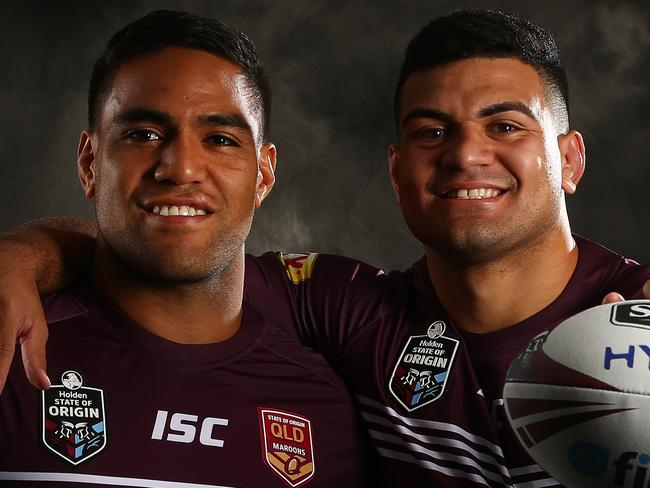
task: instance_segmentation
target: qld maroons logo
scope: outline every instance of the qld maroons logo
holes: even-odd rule
[[[264,461],[270,469],[290,486],[295,487],[302,485],[313,478],[315,472],[314,453],[310,420],[300,415],[273,409],[259,408],[260,427]]]
[[[84,386],[82,375],[76,371],[68,370],[61,375],[61,384],[53,385],[47,390],[42,392],[42,440],[46,448],[69,463],[77,465],[87,460],[104,449],[106,445],[106,434],[105,413],[103,392],[101,389]]]
[[[458,340],[443,336],[447,325],[442,321],[436,321],[429,326],[426,335],[410,336],[395,365],[389,383],[389,391],[407,411],[411,412],[428,404],[440,398],[443,394],[458,345]]]

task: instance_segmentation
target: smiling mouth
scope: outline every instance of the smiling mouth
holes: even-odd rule
[[[493,188],[473,188],[471,189],[461,189],[451,190],[443,194],[441,198],[448,199],[453,199],[470,200],[492,198],[496,197],[504,193],[504,190]]]
[[[198,208],[184,205],[180,206],[174,205],[163,205],[161,206],[156,206],[149,210],[149,211],[155,215],[162,216],[183,216],[188,217],[203,216],[207,213],[205,209]]]

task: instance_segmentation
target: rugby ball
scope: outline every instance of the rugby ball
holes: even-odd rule
[[[650,300],[634,300],[594,307],[569,318],[553,329],[534,337],[511,365],[507,375],[504,391],[504,404],[508,420],[521,443],[534,460],[559,482],[568,487],[615,487],[644,488],[650,485]]]

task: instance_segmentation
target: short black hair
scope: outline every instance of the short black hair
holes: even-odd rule
[[[157,52],[165,48],[173,46],[202,50],[220,57],[240,67],[249,85],[252,100],[261,120],[259,137],[263,142],[268,135],[270,126],[271,96],[268,80],[262,65],[258,60],[255,46],[252,40],[244,34],[233,29],[218,20],[194,15],[186,12],[166,10],[157,10],[125,26],[114,34],[107,43],[103,53],[94,66],[88,92],[88,125],[93,130],[99,126],[100,113],[108,90],[115,74],[122,64],[139,56]]]
[[[408,45],[396,88],[394,102],[395,118],[399,134],[399,115],[402,89],[407,79],[414,73],[456,61],[477,57],[492,58],[515,58],[532,67],[537,71],[549,94],[549,98],[554,107],[558,127],[563,131],[568,130],[569,95],[567,77],[558,47],[550,33],[535,23],[500,11],[473,9],[462,9],[431,21],[418,32]]]

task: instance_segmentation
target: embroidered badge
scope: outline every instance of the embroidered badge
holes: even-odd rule
[[[61,384],[52,386],[47,390],[41,392],[42,404],[42,439],[46,448],[73,465],[77,465],[87,460],[104,449],[106,445],[106,429],[103,390],[95,388],[84,386],[81,374],[76,371],[68,370],[61,375]]]
[[[318,253],[297,253],[293,254],[280,254],[279,257],[285,268],[287,275],[293,284],[297,285],[309,279],[312,273]]]
[[[395,365],[389,383],[389,390],[395,399],[409,412],[422,407],[440,398],[444,391],[457,349],[459,341],[443,335],[446,328],[444,321],[436,321],[429,326],[426,335],[410,336]]]
[[[311,479],[315,474],[314,453],[312,440],[311,423],[307,418],[291,413],[263,408],[259,408],[260,432],[262,443],[263,456],[267,466],[286,482],[289,486],[294,487],[301,485]]]

